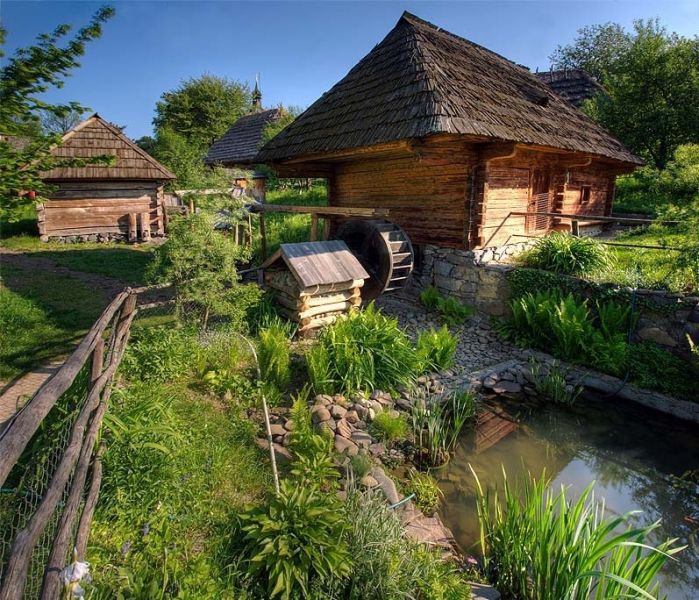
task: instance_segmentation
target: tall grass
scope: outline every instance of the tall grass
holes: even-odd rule
[[[417,353],[427,370],[438,371],[450,368],[454,363],[458,340],[453,334],[451,334],[446,326],[442,326],[439,330],[430,329],[421,333],[418,338],[416,346]]]
[[[656,547],[649,544],[649,536],[660,524],[638,527],[630,524],[631,513],[610,518],[606,516],[604,503],[595,501],[592,484],[574,501],[568,500],[564,488],[557,493],[550,489],[550,480],[544,476],[537,480],[531,478],[511,486],[505,472],[503,488],[492,494],[485,492],[472,468],[477,488],[477,506],[481,531],[480,540],[487,574],[493,584],[504,596],[526,600],[578,600],[620,598],[657,598],[660,592],[656,577],[666,561],[683,549],[675,545],[676,540],[668,540]]]
[[[398,385],[411,383],[421,369],[420,361],[406,334],[401,330],[396,319],[384,315],[371,303],[362,311],[352,313],[331,325],[320,335],[318,346],[307,354],[307,362],[310,378],[316,393],[354,392],[358,390],[393,389]]]
[[[265,382],[273,385],[282,390],[288,385],[291,377],[290,366],[290,346],[286,328],[275,324],[259,332],[258,357],[262,377]]]
[[[519,262],[527,266],[572,275],[585,275],[601,269],[609,265],[611,259],[607,249],[600,243],[592,238],[573,236],[567,233],[554,232],[538,240],[532,249],[520,255]]]

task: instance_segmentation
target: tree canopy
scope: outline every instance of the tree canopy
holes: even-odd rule
[[[551,57],[555,68],[581,68],[595,76],[605,88],[607,94],[600,94],[584,106],[586,112],[634,151],[659,169],[665,168],[677,147],[683,143],[699,143],[699,37],[686,38],[670,33],[655,19],[635,21],[631,32],[627,32],[619,25],[609,24],[579,29],[577,38],[572,44],[558,48]]]

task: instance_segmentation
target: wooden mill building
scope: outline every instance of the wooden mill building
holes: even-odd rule
[[[54,156],[69,159],[86,159],[101,156],[113,156],[111,165],[91,165],[56,168],[43,174],[44,181],[57,187],[47,200],[37,206],[39,232],[42,240],[65,239],[70,241],[149,240],[154,236],[164,236],[165,218],[163,184],[176,178],[171,172],[131,141],[118,129],[95,113],[65,134],[61,143],[52,150]]]
[[[616,175],[631,171],[642,162],[611,135],[555,93],[528,70],[487,49],[404,12],[396,26],[350,72],[262,149],[255,160],[272,165],[282,177],[328,177],[330,206],[389,209],[389,219],[404,229],[414,244],[466,250],[502,245],[569,226],[570,220],[533,214],[538,213],[605,215],[611,212]]]

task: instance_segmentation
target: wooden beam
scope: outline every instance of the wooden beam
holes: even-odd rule
[[[311,215],[311,222],[310,241],[313,242],[317,241],[318,237],[318,213],[314,211]]]
[[[254,210],[260,211],[261,215],[267,212],[300,213],[323,216],[327,215],[348,217],[352,216],[363,217],[388,217],[390,210],[386,208],[370,208],[348,207],[329,207],[307,206],[299,206],[279,205],[265,204],[263,205],[255,206]]]

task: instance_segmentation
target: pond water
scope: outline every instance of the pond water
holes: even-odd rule
[[[562,484],[568,486],[571,496],[579,493],[594,479],[596,498],[605,498],[608,510],[615,515],[637,509],[643,512],[635,517],[642,524],[662,519],[662,527],[656,531],[658,540],[672,537],[689,546],[662,573],[662,590],[670,600],[691,600],[699,598],[699,427],[618,399],[599,399],[584,396],[573,408],[526,404],[496,400],[490,402],[492,409],[481,416],[477,427],[463,435],[454,458],[435,474],[446,497],[440,514],[465,553],[478,554],[478,524],[475,506],[475,488],[468,464],[472,465],[483,485],[490,487],[501,484],[503,464],[510,478],[530,472],[538,477],[545,468],[557,491]]]

